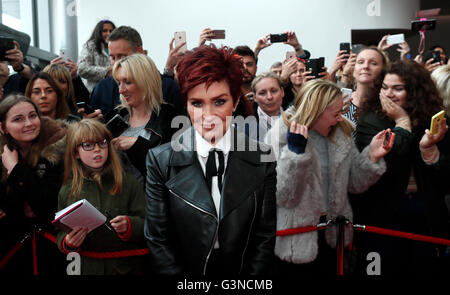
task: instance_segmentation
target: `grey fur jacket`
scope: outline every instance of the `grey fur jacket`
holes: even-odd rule
[[[304,154],[296,154],[288,149],[287,140],[287,127],[281,117],[274,125],[265,138],[266,143],[271,144],[277,158],[277,230],[300,227],[318,224],[322,210],[322,191],[321,186],[322,178],[320,160],[311,137],[308,141]],[[380,159],[377,163],[373,163],[368,156],[368,146],[360,154],[351,137],[347,137],[339,127],[334,134],[334,143],[330,141],[328,147],[329,164],[328,197],[328,208],[327,217],[334,220],[337,216],[342,215],[351,220],[353,216],[351,207],[348,198],[348,193],[360,193],[366,190],[377,181],[386,170],[386,165],[384,159]],[[298,264],[313,262],[318,254],[318,237],[317,232],[310,232],[276,238],[275,254],[282,260]],[[326,241],[331,247],[335,247],[337,227],[329,224],[325,233]],[[345,233],[345,242],[347,246],[352,239],[353,233],[351,227],[347,225]]]
[[[78,62],[78,73],[89,91],[91,93],[96,84],[107,75],[109,66],[110,66],[110,61],[109,57],[103,49],[103,44],[102,47],[102,54],[99,54],[95,49],[95,44],[93,40],[84,43]]]

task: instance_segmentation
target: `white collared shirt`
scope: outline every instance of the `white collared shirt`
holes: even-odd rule
[[[201,134],[195,131],[195,145],[197,153],[197,157],[202,169],[204,175],[206,175],[206,163],[208,159],[210,149],[214,149],[221,150],[224,155],[224,171],[226,171],[228,157],[231,147],[231,133],[229,128],[223,137],[214,145],[204,139]],[[218,177],[213,175],[212,179],[211,190],[211,194],[215,206],[218,219],[219,219],[220,206],[221,198],[221,193],[218,187]],[[219,167],[219,159],[216,153],[216,167]],[[216,240],[214,248],[216,249],[219,248],[218,240]],[[224,176],[222,175],[222,181]]]
[[[248,136],[253,139],[263,142],[266,135],[268,131],[269,131],[276,120],[276,119],[280,117],[282,110],[280,106],[280,111],[278,115],[276,116],[270,116],[267,114],[258,106],[257,111],[257,115],[258,113],[259,120],[257,128],[251,128],[250,127]]]

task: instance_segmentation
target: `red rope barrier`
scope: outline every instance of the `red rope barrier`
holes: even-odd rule
[[[32,250],[33,268],[33,273],[34,275],[38,275],[37,265],[37,261],[36,244],[36,234],[34,230],[33,229],[32,236]]]
[[[107,252],[82,251],[79,252],[80,255],[91,258],[102,259],[123,258],[125,257],[142,256],[150,253],[148,248],[144,248],[142,249],[138,249],[126,250]],[[53,235],[41,229],[39,232],[41,234],[47,239],[56,244],[56,237]]]
[[[127,257],[140,256],[144,255],[149,254],[149,249],[147,248],[143,248],[145,249],[139,249],[127,250],[108,252],[102,252],[80,251],[79,253],[80,255],[91,258],[102,259],[122,258]]]
[[[9,261],[22,247],[24,245],[24,241],[22,241],[18,243],[0,260],[0,269],[2,269]]]
[[[324,229],[328,226],[326,225],[319,225],[321,224],[314,226],[309,226],[293,228],[283,230],[279,230],[276,232],[276,236],[286,236],[290,235],[299,234],[303,233],[316,231]]]
[[[405,238],[413,240],[432,243],[445,245],[450,246],[450,240],[423,235],[416,234],[394,230],[392,230],[371,226],[353,225],[354,229],[356,230],[374,233],[402,238]]]

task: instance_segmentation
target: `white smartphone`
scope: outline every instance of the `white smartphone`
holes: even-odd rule
[[[175,45],[176,46],[183,42],[186,42],[186,32],[184,31],[178,31],[174,33]],[[187,50],[187,43],[180,48],[183,53],[185,53]]]
[[[287,52],[286,53],[286,60],[288,60],[292,58],[295,58],[296,56],[296,52],[294,51],[289,51]]]
[[[397,44],[401,43],[405,41],[404,38],[404,34],[396,34],[389,36],[386,40],[386,42],[388,45]]]
[[[67,61],[67,57],[66,50],[67,49],[63,48],[59,50],[59,56],[62,57],[63,62],[66,62]]]
[[[341,92],[345,95],[347,95],[346,98],[347,99],[351,98],[352,96],[352,89],[348,88],[341,88]]]

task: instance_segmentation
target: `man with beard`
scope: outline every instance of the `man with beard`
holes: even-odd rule
[[[233,49],[233,53],[241,58],[242,62],[242,69],[243,76],[241,88],[241,94],[238,105],[235,112],[234,111],[234,116],[241,116],[246,117],[255,114],[255,107],[256,105],[253,100],[253,94],[251,90],[251,83],[256,74],[257,70],[257,64],[254,52],[247,46],[238,46]]]

